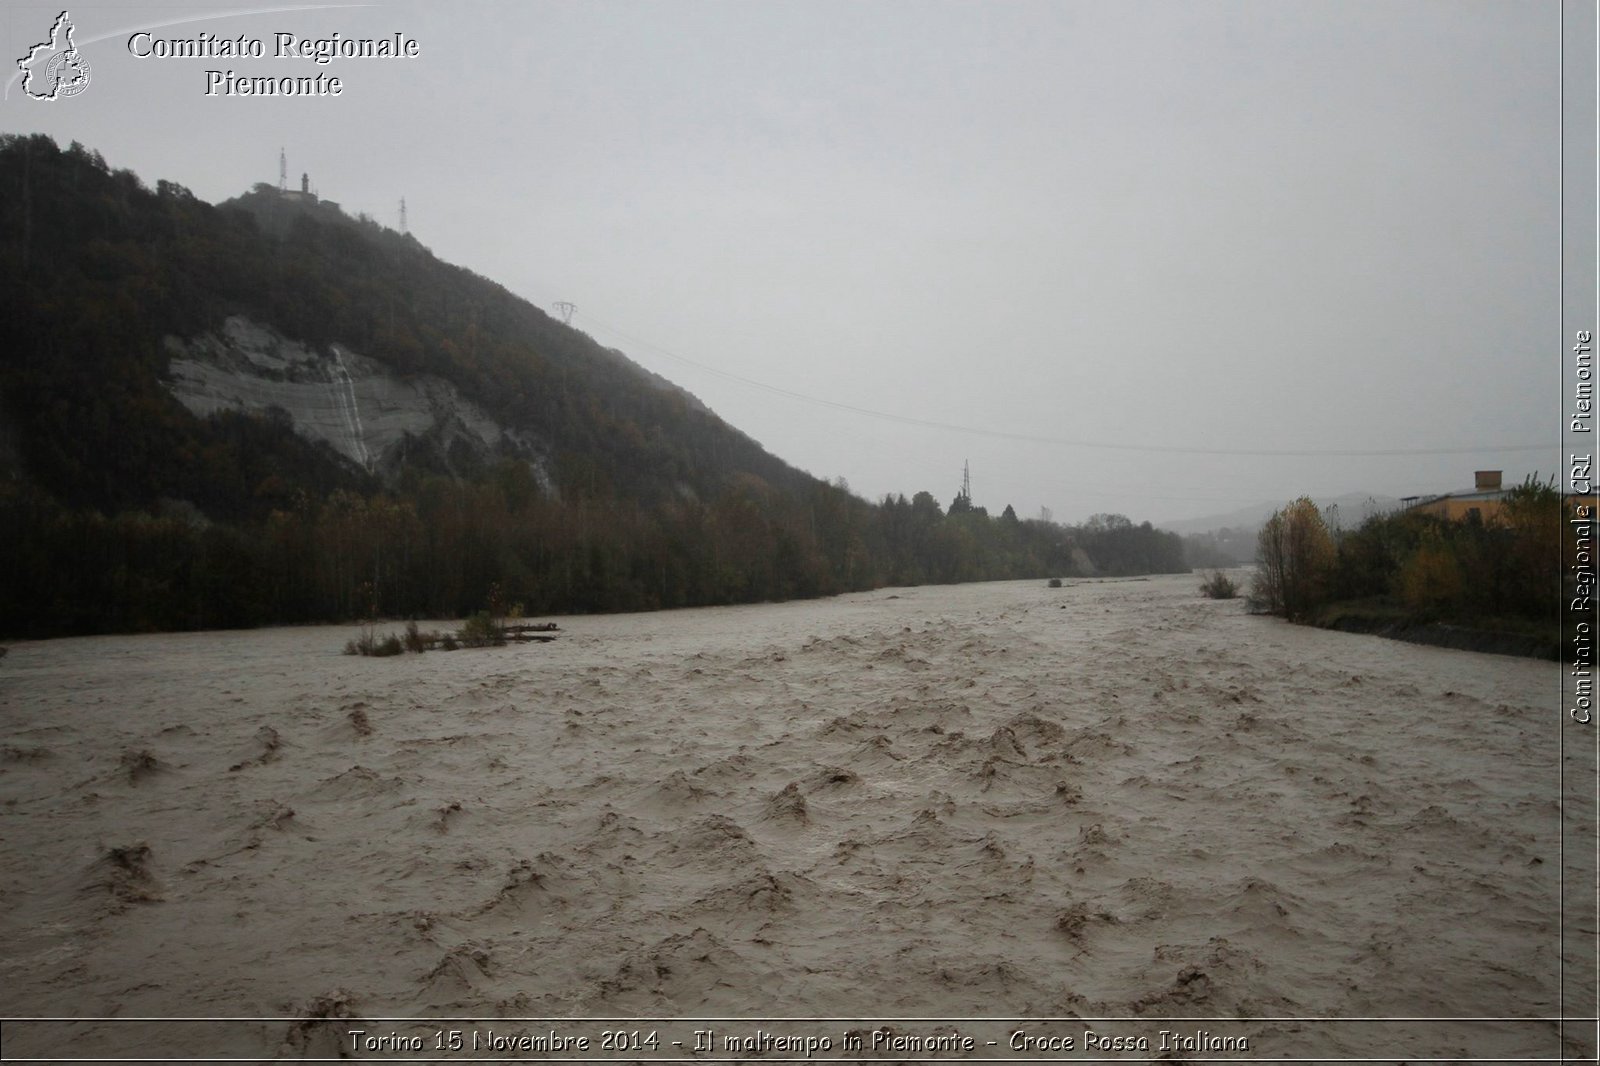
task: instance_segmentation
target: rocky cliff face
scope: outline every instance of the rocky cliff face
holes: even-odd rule
[[[427,375],[406,379],[395,376],[384,363],[336,344],[320,352],[239,315],[227,319],[221,331],[185,340],[170,336],[165,340],[170,356],[167,387],[190,411],[201,418],[226,409],[255,413],[282,411],[302,437],[326,443],[352,464],[390,480],[397,475],[403,462],[427,448],[438,465],[453,471],[505,456],[527,460],[542,490],[553,494],[556,488],[548,472],[547,450],[527,432],[500,424],[446,381]]]

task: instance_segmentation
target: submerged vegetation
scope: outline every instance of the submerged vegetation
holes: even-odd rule
[[[510,641],[519,643],[531,640],[550,640],[554,637],[529,635],[528,630],[553,631],[556,627],[552,625],[512,627],[506,624],[504,619],[493,618],[487,611],[480,611],[467,618],[456,632],[422,631],[415,620],[408,621],[402,634],[389,634],[380,638],[375,635],[373,624],[364,625],[359,636],[347,642],[343,654],[379,657],[389,657],[407,653],[420,654],[429,650],[453,651],[462,648],[502,647]]]
[[[1409,509],[1373,516],[1353,530],[1330,529],[1314,502],[1302,497],[1271,516],[1259,534],[1257,569],[1250,596],[1252,608],[1309,624],[1556,658],[1560,655],[1560,622],[1565,603],[1561,565],[1564,536],[1570,552],[1583,524],[1553,486],[1531,478],[1509,493],[1498,512],[1457,521]]]
[[[1232,599],[1236,597],[1238,592],[1238,586],[1228,575],[1219,570],[1213,570],[1202,582],[1199,587],[1202,594],[1209,598],[1216,599]]]
[[[487,598],[488,608],[474,613],[454,632],[422,631],[415,619],[408,621],[402,635],[375,636],[376,605],[358,637],[346,642],[344,654],[383,657],[394,656],[406,652],[419,654],[431,650],[453,651],[462,648],[502,647],[510,643],[546,642],[554,639],[559,627],[553,623],[510,622],[509,617],[521,617],[524,613],[521,603],[507,608],[499,584],[490,587]],[[363,585],[362,592],[370,594],[370,585]]]

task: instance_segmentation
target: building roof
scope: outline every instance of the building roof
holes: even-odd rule
[[[1515,490],[1502,488],[1490,490],[1468,490],[1423,498],[1423,503],[1444,499],[1467,500],[1500,500],[1510,497]]]
[[[1497,503],[1510,498],[1514,490],[1501,488],[1485,490],[1465,490],[1442,494],[1417,497],[1409,497],[1402,501],[1407,510],[1414,510],[1448,502],[1458,502],[1466,504],[1478,504]]]

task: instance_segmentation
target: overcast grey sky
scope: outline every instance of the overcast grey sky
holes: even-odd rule
[[[277,178],[279,146],[324,196],[394,226],[404,196],[412,232],[433,250],[539,304],[575,303],[573,324],[683,386],[783,459],[870,497],[927,489],[947,504],[970,460],[975,503],[1075,521],[1101,511],[1160,522],[1306,494],[1439,492],[1469,486],[1474,468],[1557,474],[1562,412],[1559,301],[1559,6],[1549,0],[1326,2],[817,2],[380,3],[320,10],[220,4],[71,4],[92,84],[77,97],[40,104],[9,88],[0,128],[78,140],[147,180],[173,179],[213,202]],[[421,47],[415,59],[272,60],[276,31],[302,36],[407,34]],[[344,92],[331,98],[207,98],[205,70],[339,75]],[[161,38],[243,34],[265,39],[268,59],[136,59],[126,39],[141,28]],[[47,33],[62,5],[11,1],[0,12],[7,66]]]

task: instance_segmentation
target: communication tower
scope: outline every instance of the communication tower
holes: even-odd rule
[[[570,324],[571,317],[575,311],[575,305],[567,301],[556,301],[553,306],[561,317],[563,324]]]
[[[405,198],[403,196],[400,201],[399,210],[399,228],[402,235],[408,234],[408,230],[407,211]]]
[[[961,494],[964,499],[970,504],[971,500],[970,477],[969,462],[964,460],[963,471],[963,478]]]
[[[280,166],[278,184],[278,189],[281,194],[287,190],[287,174],[286,153],[284,149],[280,146]]]

